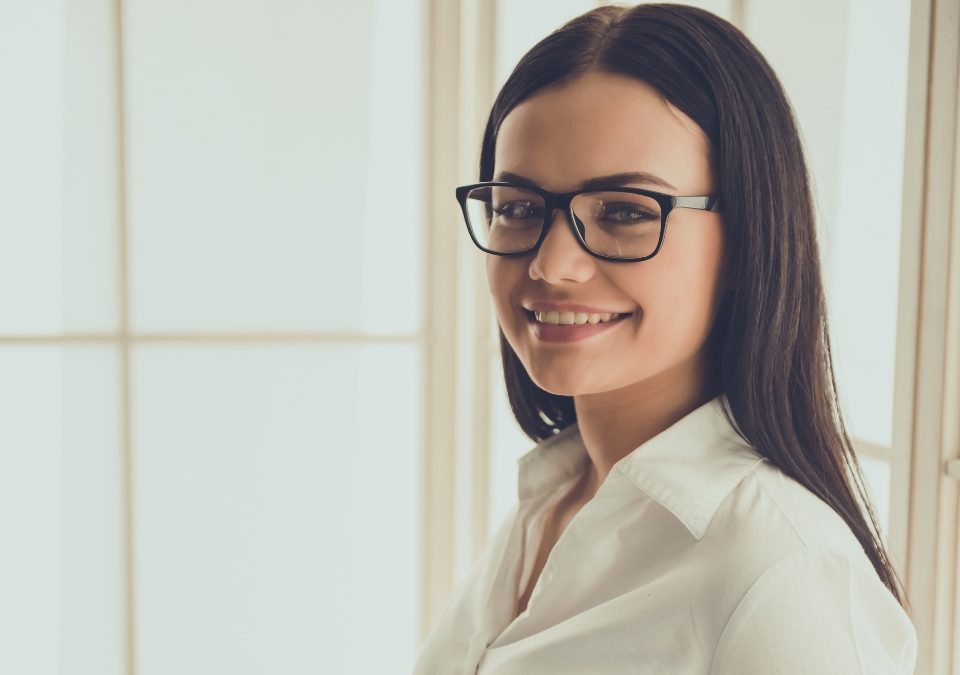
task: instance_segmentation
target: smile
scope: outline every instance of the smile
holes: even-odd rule
[[[523,310],[528,322],[535,337],[539,340],[546,342],[569,342],[578,341],[602,333],[610,331],[633,314],[595,315],[564,313],[558,317],[556,312],[536,313],[531,311]],[[582,319],[581,323],[575,320]]]
[[[596,314],[565,312],[548,311],[546,312],[534,312],[535,320],[541,323],[557,325],[578,325],[603,323],[626,316],[629,313],[612,313]]]

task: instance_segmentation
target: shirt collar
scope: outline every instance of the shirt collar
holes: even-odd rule
[[[739,436],[724,416],[722,405],[728,405],[725,394],[720,394],[691,412],[620,459],[612,468],[610,474],[621,475],[675,515],[698,541],[702,538],[715,512],[726,497],[750,470],[765,458]],[[574,423],[541,442],[518,459],[518,497],[523,501],[551,492],[583,470],[590,460],[580,434],[578,424]]]

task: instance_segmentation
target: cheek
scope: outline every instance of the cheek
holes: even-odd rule
[[[505,280],[502,265],[495,256],[488,255],[486,261],[486,273],[488,286],[491,297],[495,305],[499,305],[500,299],[504,293]]]
[[[650,286],[656,291],[649,294],[649,311],[657,331],[664,339],[673,341],[678,345],[695,347],[707,336],[712,323],[716,293],[716,288],[719,265],[719,249],[710,241],[697,241],[688,246],[684,256],[678,259],[665,259],[665,273],[658,282]]]
[[[652,338],[657,335],[665,341],[674,340],[686,341],[699,336],[704,326],[709,324],[716,291],[721,245],[712,232],[700,233],[707,235],[687,241],[676,231],[670,247],[665,244],[658,255],[648,263],[642,263],[638,269],[628,270],[615,276],[615,283],[641,309],[645,332]]]
[[[502,325],[514,320],[514,306],[520,301],[518,295],[526,268],[519,262],[498,256],[488,255],[486,263],[486,272],[489,291],[499,319]]]

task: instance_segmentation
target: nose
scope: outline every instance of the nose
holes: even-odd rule
[[[529,266],[530,277],[535,280],[539,279],[554,284],[567,280],[582,282],[590,278],[595,272],[595,259],[583,249],[572,230],[569,213],[563,209],[557,207],[554,212],[546,235]]]

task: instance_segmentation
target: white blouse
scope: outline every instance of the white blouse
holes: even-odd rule
[[[835,511],[800,484],[784,474],[738,437],[723,415],[720,394],[617,461],[594,496],[573,517],[550,552],[525,610],[514,619],[511,613],[529,579],[540,540],[540,527],[547,510],[569,490],[590,462],[576,424],[543,441],[519,459],[518,500],[467,575],[454,590],[418,654],[413,675],[540,675],[637,673],[731,675],[874,675],[914,673],[918,639],[910,618],[881,581],[855,536]]]

